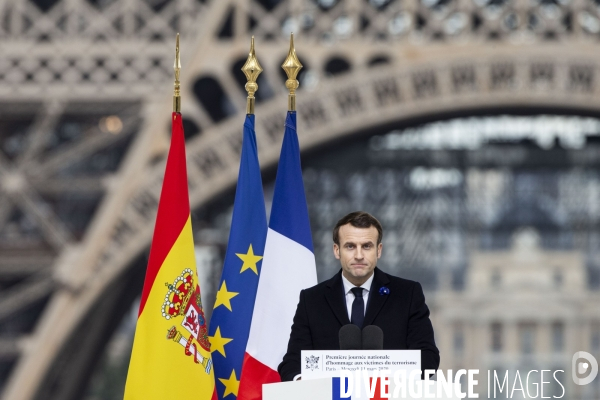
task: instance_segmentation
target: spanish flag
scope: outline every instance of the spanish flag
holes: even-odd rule
[[[172,112],[172,135],[156,222],[141,300],[125,390],[124,400],[216,399],[215,385],[206,320],[204,316],[195,261],[187,180],[185,146],[181,113]]]

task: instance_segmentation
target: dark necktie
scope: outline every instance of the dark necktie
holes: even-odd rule
[[[355,287],[351,289],[351,290],[355,297],[355,298],[352,304],[351,315],[351,323],[356,325],[361,329],[364,321],[364,305],[363,292],[363,288],[359,287]]]

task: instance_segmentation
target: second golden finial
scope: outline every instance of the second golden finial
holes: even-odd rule
[[[288,78],[286,82],[286,87],[289,91],[288,100],[288,111],[295,111],[296,107],[296,93],[295,95],[296,90],[299,86],[299,81],[297,80],[297,76],[300,70],[303,66],[300,62],[296,54],[294,44],[293,37],[293,33],[291,33],[290,40],[290,48],[287,56],[282,65],[282,67],[286,73]]]
[[[251,46],[247,61],[246,62],[241,69],[244,73],[247,79],[247,84],[246,82],[245,88],[248,94],[247,101],[247,114],[254,114],[255,97],[253,96],[258,89],[257,81],[258,77],[263,70],[258,61],[255,55],[254,40],[254,36],[252,36],[251,42]]]

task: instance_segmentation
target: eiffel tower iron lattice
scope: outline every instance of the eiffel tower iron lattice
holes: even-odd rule
[[[397,122],[490,108],[557,109],[598,113],[600,109],[599,67],[600,9],[596,1],[378,0],[18,0],[0,3],[0,304],[0,390],[4,399],[73,399],[79,392],[114,323],[120,302],[131,302],[136,295],[127,292],[144,250],[149,246],[167,148],[174,36],[181,32],[183,75],[181,81],[187,139],[191,206],[197,209],[235,185],[240,147],[239,125],[246,106],[243,74],[239,71],[246,58],[249,38],[253,35],[263,71],[256,96],[257,134],[262,168],[271,168],[277,161],[288,94],[280,66],[286,55],[290,31],[295,33],[297,53],[303,64],[297,103],[300,138],[303,152],[367,130]]]

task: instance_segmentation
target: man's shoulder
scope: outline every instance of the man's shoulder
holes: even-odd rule
[[[387,276],[392,282],[400,284],[411,285],[420,284],[416,281],[412,280],[393,275],[381,271],[381,273]]]
[[[378,273],[376,277],[378,282],[386,282],[387,280],[387,285],[399,287],[406,289],[409,288],[413,289],[416,287],[421,287],[420,283],[416,281],[396,276],[385,272],[378,268]]]
[[[337,273],[335,276],[329,279],[319,283],[311,287],[304,289],[303,288],[303,292],[309,295],[317,293],[322,292],[332,285],[337,277],[339,277]]]
[[[378,268],[376,271],[375,284],[379,284],[397,286],[405,288],[413,288],[416,286],[420,287],[421,286],[419,282],[389,274]],[[342,285],[341,272],[338,272],[332,277],[311,287],[304,289],[303,292],[309,295],[320,293],[336,285]]]

